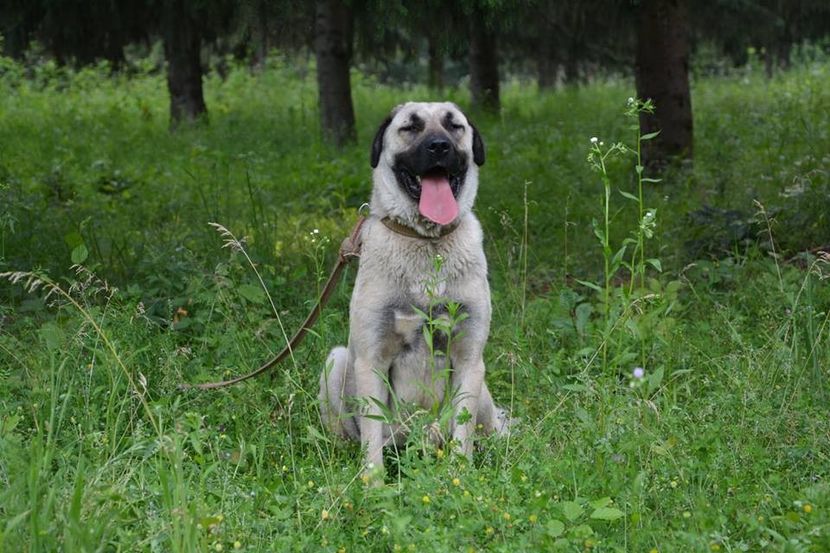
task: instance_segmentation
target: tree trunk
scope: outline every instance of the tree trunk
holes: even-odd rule
[[[564,80],[567,85],[579,86],[582,82],[580,68],[581,59],[582,59],[584,47],[580,46],[579,37],[573,36],[569,39],[567,54],[564,64]]]
[[[252,61],[252,67],[255,72],[260,72],[264,69],[269,48],[268,40],[269,36],[268,21],[268,12],[266,0],[258,0],[256,4],[256,22],[254,25],[254,49]]]
[[[175,127],[184,122],[192,122],[207,114],[207,110],[204,100],[202,84],[201,47],[201,37],[199,25],[186,0],[167,0],[165,4],[164,37],[164,47],[167,64],[167,81],[170,98],[170,109],[171,127]]]
[[[689,61],[689,18],[685,0],[642,0],[640,7],[637,37],[636,62],[636,87],[639,98],[652,100],[656,108],[653,114],[640,114],[640,126],[642,134],[661,131],[657,138],[643,142],[643,155],[646,166],[660,169],[673,158],[693,158],[693,123],[688,71]]]
[[[788,39],[779,42],[776,53],[776,60],[779,68],[783,70],[787,70],[790,68],[791,60],[792,42]]]
[[[470,74],[470,85],[473,107],[496,113],[500,110],[499,75],[497,43],[497,38],[495,30],[487,26],[485,17],[475,15],[472,19],[469,56]]]
[[[443,79],[444,61],[444,54],[442,46],[437,35],[432,29],[427,32],[428,48],[428,85],[430,89],[437,90],[443,89],[444,83]]]
[[[772,79],[774,75],[775,65],[774,53],[773,48],[771,44],[764,48],[763,58],[764,62],[765,74],[768,79]]]
[[[549,33],[545,33],[540,39],[537,52],[537,85],[540,90],[549,90],[556,84],[556,80],[558,65],[556,61],[552,37]]]
[[[356,141],[355,119],[352,101],[350,79],[350,67],[352,44],[352,13],[342,0],[317,0],[316,9],[314,50],[316,55],[319,107],[324,138],[339,146]]]

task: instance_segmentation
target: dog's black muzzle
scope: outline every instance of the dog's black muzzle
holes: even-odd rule
[[[453,195],[457,198],[466,176],[468,164],[467,155],[458,149],[446,134],[438,132],[427,135],[410,149],[395,156],[395,163],[393,169],[400,186],[416,201],[420,200],[421,188],[420,179],[424,176],[442,175],[448,178]]]

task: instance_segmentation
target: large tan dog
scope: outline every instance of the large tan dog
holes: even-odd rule
[[[471,210],[477,193],[479,168],[486,158],[480,134],[453,103],[409,103],[396,107],[379,128],[372,147],[373,187],[369,216],[362,229],[362,251],[350,308],[349,347],[336,347],[330,354],[320,380],[321,409],[325,423],[339,435],[360,440],[365,448],[367,470],[382,469],[382,448],[393,440],[398,444],[408,431],[400,407],[413,404],[428,410],[448,396],[452,404],[451,434],[460,452],[470,457],[473,451],[472,432],[479,423],[487,433],[506,431],[510,422],[504,411],[496,406],[484,381],[485,367],[482,356],[489,332],[491,308],[481,226]],[[432,354],[423,333],[424,317],[415,310],[446,318],[448,301],[458,303],[464,315],[449,337],[437,334],[433,338],[433,350],[451,349],[443,355]],[[449,395],[447,388],[447,356],[450,362]],[[437,276],[435,257],[441,257]],[[436,306],[435,295],[443,299]]]

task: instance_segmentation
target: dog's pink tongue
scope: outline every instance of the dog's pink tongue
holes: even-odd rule
[[[421,192],[419,206],[419,210],[421,215],[438,224],[445,225],[451,222],[457,217],[459,210],[458,205],[453,195],[448,178],[441,176],[423,176],[421,179]]]

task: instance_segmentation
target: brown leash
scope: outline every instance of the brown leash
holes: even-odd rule
[[[349,237],[343,240],[339,251],[338,260],[328,279],[316,304],[300,328],[294,335],[284,349],[271,359],[252,372],[226,381],[212,382],[200,384],[182,384],[178,387],[181,391],[191,389],[206,390],[222,388],[236,384],[253,378],[269,370],[277,365],[290,355],[300,344],[309,330],[316,322],[323,308],[330,298],[345,266],[360,256],[361,244],[360,234],[365,218],[360,216]]]

